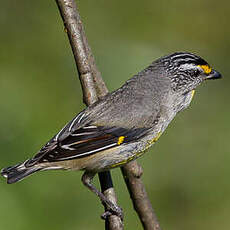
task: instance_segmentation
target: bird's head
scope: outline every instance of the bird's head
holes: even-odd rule
[[[170,55],[164,57],[158,60],[162,65],[163,63],[164,68],[171,80],[172,90],[178,93],[183,93],[189,92],[195,89],[199,84],[205,80],[212,79],[216,79],[221,78],[221,74],[211,68],[209,64],[205,60],[198,56],[194,54],[186,52],[177,52]]]

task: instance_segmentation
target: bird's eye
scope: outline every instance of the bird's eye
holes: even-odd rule
[[[200,74],[200,71],[197,69],[194,70],[194,75],[197,76]]]

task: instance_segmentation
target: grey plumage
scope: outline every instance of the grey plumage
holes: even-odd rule
[[[91,172],[97,172],[121,165],[139,156],[144,151],[154,143],[157,138],[165,129],[178,112],[184,109],[190,104],[193,95],[193,91],[200,83],[206,79],[219,78],[220,74],[210,68],[207,62],[195,54],[179,52],[159,59],[155,61],[149,66],[126,82],[122,87],[115,91],[106,95],[98,101],[81,112],[44,146],[32,159],[28,160],[22,164],[2,170],[2,175],[8,178],[8,183],[13,183],[36,171],[52,169],[62,169],[85,170]]]

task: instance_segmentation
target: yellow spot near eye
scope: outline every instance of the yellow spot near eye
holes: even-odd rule
[[[120,136],[118,139],[117,145],[118,143],[118,145],[122,144],[125,138],[124,136]]]
[[[198,65],[198,67],[202,68],[205,73],[208,74],[213,70],[209,67],[211,66],[205,65]]]
[[[195,92],[195,90],[192,90],[191,93],[192,93],[191,96],[193,99]]]

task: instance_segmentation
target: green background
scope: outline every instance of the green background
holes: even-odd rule
[[[98,66],[109,89],[113,90],[121,86],[125,81],[159,57],[177,51],[191,51],[203,57],[224,76],[222,80],[206,82],[198,88],[191,106],[185,111],[177,116],[155,146],[139,160],[144,169],[143,179],[150,198],[163,229],[177,230],[230,229],[230,223],[230,167],[229,142],[230,136],[229,109],[229,92],[230,34],[229,23],[230,1],[202,0],[172,0],[153,1],[149,0],[119,0],[115,1],[95,0],[81,0],[78,4],[89,42],[95,55]],[[0,108],[1,115],[0,124],[0,168],[11,165],[29,158],[70,119],[84,108],[79,80],[71,51],[55,1],[10,0],[12,1],[1,1],[0,14]],[[55,171],[36,174],[18,184],[6,185],[5,180],[0,178],[0,229],[10,230],[45,229],[65,230],[86,229],[103,229],[103,222],[99,217],[103,210],[97,198],[83,187],[80,180],[81,172],[70,172]],[[133,207],[119,169],[114,169],[112,173],[119,202],[125,213],[125,229],[142,229]],[[95,184],[98,185],[98,181],[95,177]]]

